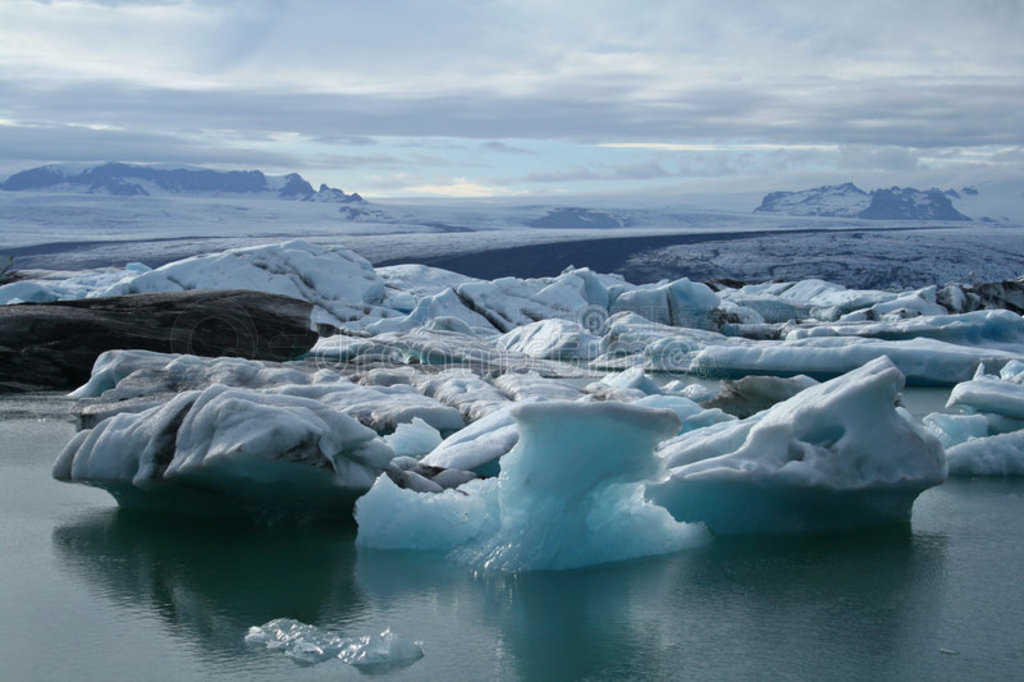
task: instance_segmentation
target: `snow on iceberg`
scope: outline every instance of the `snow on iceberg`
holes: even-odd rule
[[[745,420],[718,424],[709,428],[684,434],[664,444],[659,451],[669,469],[667,479],[648,488],[650,500],[667,508],[678,521],[703,522],[716,534],[787,533],[830,530],[861,525],[909,521],[913,501],[923,490],[941,483],[946,477],[946,462],[941,443],[894,406],[905,379],[889,359],[881,358],[838,378],[806,389],[786,401]]]
[[[969,438],[962,442],[947,449],[950,476],[1024,476],[1024,429],[1011,432],[976,438]]]
[[[801,338],[829,336],[855,336],[888,340],[903,340],[917,338],[929,338],[950,343],[965,345],[986,345],[992,347],[1003,347],[1024,342],[1024,317],[1007,310],[983,310],[966,313],[922,316],[904,320],[879,322],[875,321],[851,322],[845,321],[811,326],[798,322],[788,324],[784,329],[786,340],[793,341]]]
[[[424,656],[421,642],[409,640],[393,633],[389,628],[375,636],[345,637],[337,633],[289,618],[277,618],[259,626],[251,626],[243,641],[251,647],[263,647],[271,651],[280,651],[300,665],[310,665],[335,660],[375,673],[385,672],[410,665]]]
[[[517,327],[498,338],[497,343],[499,347],[534,358],[539,358],[568,361],[575,360],[591,360],[599,354],[601,345],[601,338],[593,334],[576,322],[559,319],[547,319]]]
[[[643,499],[643,482],[657,475],[661,466],[653,451],[657,443],[679,431],[679,421],[672,412],[615,403],[544,402],[517,406],[511,411],[520,431],[519,443],[503,458],[499,477],[471,482],[440,494],[424,494],[400,489],[384,476],[357,502],[358,544],[378,549],[420,549],[447,552],[454,558],[474,566],[500,571],[561,570],[671,552],[705,543],[708,535],[701,525],[675,522],[665,510]]]
[[[130,274],[111,286],[91,292],[89,296],[105,296],[178,290],[239,288],[286,295],[314,303],[314,319],[338,325],[345,321],[361,318],[370,313],[370,307],[383,303],[386,288],[369,262],[345,247],[322,247],[299,241],[242,248],[175,261],[151,271]]]
[[[319,401],[336,411],[353,417],[381,434],[393,432],[399,424],[409,422],[418,417],[443,434],[460,430],[466,424],[458,410],[422,394],[411,385],[367,386],[357,384],[336,372],[325,369],[314,372],[309,367],[246,360],[239,358],[208,358],[189,355],[163,354],[145,351],[110,351],[97,358],[90,381],[72,393],[73,397],[94,399],[87,409],[106,410],[108,414],[118,411],[122,402],[131,407],[130,398],[148,398],[151,403],[161,403],[169,393],[206,388],[214,384],[257,389],[267,393],[296,396]]]
[[[959,383],[952,390],[946,405],[947,408],[959,408],[968,413],[991,413],[1015,419],[1024,419],[1024,385],[986,374],[982,365],[972,380]]]
[[[655,323],[679,327],[703,328],[713,326],[709,319],[710,312],[720,306],[720,299],[707,285],[692,282],[685,277],[673,282],[654,286],[645,286],[621,293],[615,298],[610,307],[610,313],[633,312]]]
[[[345,521],[355,499],[372,485],[394,454],[372,429],[314,399],[217,385],[198,391],[184,391],[165,404],[137,413],[121,413],[99,423],[95,428],[78,432],[55,461],[52,474],[58,480],[84,483],[108,490],[122,506],[170,510],[202,515],[239,516],[270,522],[287,519],[324,518]]]
[[[924,338],[896,341],[850,337],[813,337],[787,341],[765,341],[725,346],[718,345],[708,346],[693,353],[688,369],[691,373],[716,372],[730,375],[761,374],[806,374],[816,378],[835,376],[854,369],[883,356],[888,357],[910,382],[933,385],[954,384],[969,379],[981,364],[999,367],[1011,360],[1022,358],[1021,353],[991,348],[959,345]]]

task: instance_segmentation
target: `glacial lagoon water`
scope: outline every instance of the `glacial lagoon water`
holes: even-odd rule
[[[665,557],[574,571],[507,575],[481,574],[429,554],[369,551],[355,547],[353,528],[252,529],[124,513],[105,492],[51,480],[49,465],[74,431],[55,395],[0,398],[0,680],[307,680],[364,678],[366,673],[337,662],[304,667],[279,654],[245,645],[247,628],[285,615],[350,637],[380,633],[385,628],[423,643],[424,658],[383,675],[395,679],[993,679],[1019,678],[1024,662],[1024,480],[954,480],[919,497],[910,527],[796,539],[737,538]]]

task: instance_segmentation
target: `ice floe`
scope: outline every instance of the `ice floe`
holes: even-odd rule
[[[422,643],[398,636],[389,629],[372,636],[347,637],[335,632],[288,618],[278,618],[258,626],[251,626],[244,638],[245,643],[252,647],[263,647],[269,651],[280,652],[298,664],[308,666],[333,660],[359,668],[371,673],[382,673],[408,666],[424,656]]]

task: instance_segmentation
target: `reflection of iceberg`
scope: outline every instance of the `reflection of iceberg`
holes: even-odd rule
[[[466,676],[479,679],[748,679],[792,677],[794,670],[821,670],[819,642],[829,646],[829,677],[856,678],[865,670],[913,670],[923,652],[933,653],[934,633],[941,628],[944,549],[942,537],[913,537],[906,526],[829,536],[721,540],[673,555],[571,571],[542,571],[513,575],[455,570],[442,557],[430,554],[359,549],[354,578],[372,603],[388,612],[415,604],[442,618],[450,637],[429,641],[428,657],[414,668],[418,672],[452,652],[475,672]]]
[[[327,613],[356,612],[366,609],[364,597],[351,580],[355,555],[351,532],[343,528],[291,528],[279,531],[205,522],[183,523],[180,518],[164,520],[152,515],[113,509],[55,529],[52,536],[53,549],[65,570],[92,592],[100,593],[112,602],[157,615],[173,631],[207,652],[245,652],[242,637],[249,626],[286,614],[310,623],[323,622]]]

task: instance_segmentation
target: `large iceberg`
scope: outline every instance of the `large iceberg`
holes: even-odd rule
[[[673,412],[615,403],[546,402],[521,405],[512,410],[521,435],[514,449],[503,457],[499,477],[475,481],[439,494],[419,493],[398,488],[386,477],[381,477],[370,491],[357,502],[358,544],[381,549],[416,549],[446,552],[456,559],[481,568],[510,571],[566,569],[676,551],[703,543],[708,539],[702,525],[675,522],[664,509],[643,499],[643,482],[657,475],[661,466],[653,451],[657,443],[679,431],[679,421]]]
[[[355,499],[367,490],[393,457],[392,449],[372,430],[315,399],[215,385],[200,391],[184,391],[165,404],[137,413],[120,413],[76,434],[53,465],[53,476],[59,480],[84,483],[108,490],[122,506],[177,511],[191,514],[253,518],[269,523],[284,520],[323,519],[346,522]]]
[[[839,378],[806,389],[791,398],[743,421],[727,422],[682,435],[662,445],[659,452],[669,470],[666,480],[649,487],[649,499],[667,508],[678,521],[703,521],[715,534],[786,533],[829,530],[869,524],[908,522],[913,502],[920,492],[946,480],[946,462],[942,444],[895,405],[905,378],[887,358],[880,358]]]

